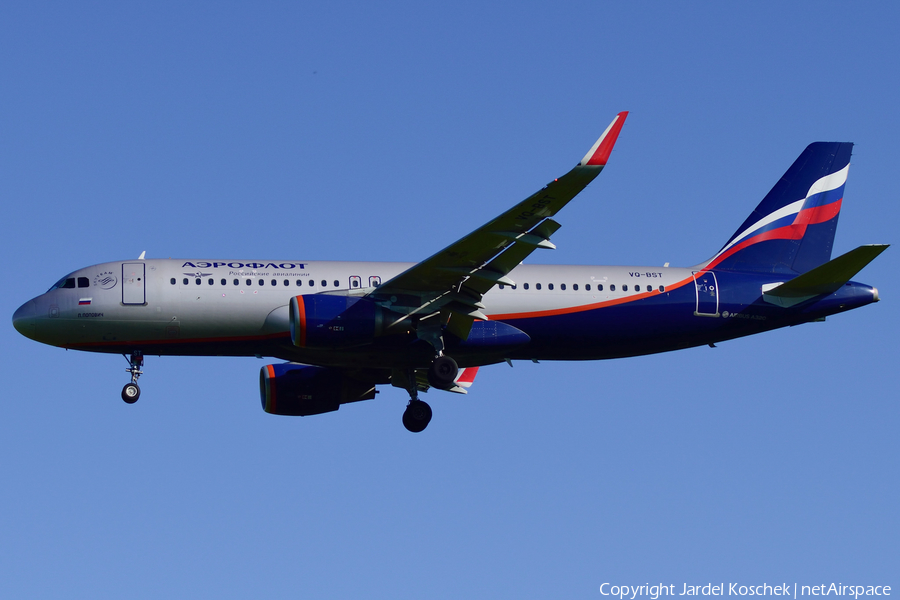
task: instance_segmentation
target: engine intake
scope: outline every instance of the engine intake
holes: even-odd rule
[[[262,366],[260,377],[260,390],[262,406],[266,413],[279,415],[306,416],[339,410],[340,404],[375,398],[375,383],[364,382],[348,376],[340,369],[288,363]]]

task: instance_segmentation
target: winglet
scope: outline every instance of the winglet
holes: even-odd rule
[[[598,166],[605,166],[617,139],[629,111],[623,111],[616,116],[608,127],[584,157],[579,164],[581,166],[591,165]]]

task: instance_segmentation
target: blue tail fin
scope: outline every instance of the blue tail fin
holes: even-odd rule
[[[809,145],[718,253],[701,266],[708,269],[779,273],[795,275],[808,271],[829,261],[842,202],[853,143],[817,142]]]

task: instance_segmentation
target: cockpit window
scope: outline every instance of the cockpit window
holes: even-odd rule
[[[52,286],[47,292],[57,289],[62,288],[76,288],[76,279],[71,277],[68,278],[64,277]]]
[[[88,278],[86,277],[78,277],[77,280],[77,284],[78,288],[84,288],[89,287],[90,283]]]

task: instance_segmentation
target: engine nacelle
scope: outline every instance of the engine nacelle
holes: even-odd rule
[[[267,413],[279,415],[306,416],[338,410],[340,404],[375,398],[375,385],[349,377],[340,369],[288,363],[262,366],[260,377],[260,390],[262,406]]]
[[[291,339],[294,345],[300,347],[335,347],[364,345],[372,342],[382,329],[382,309],[370,300],[364,298],[335,295],[312,294],[297,296],[291,299],[289,312]]]

